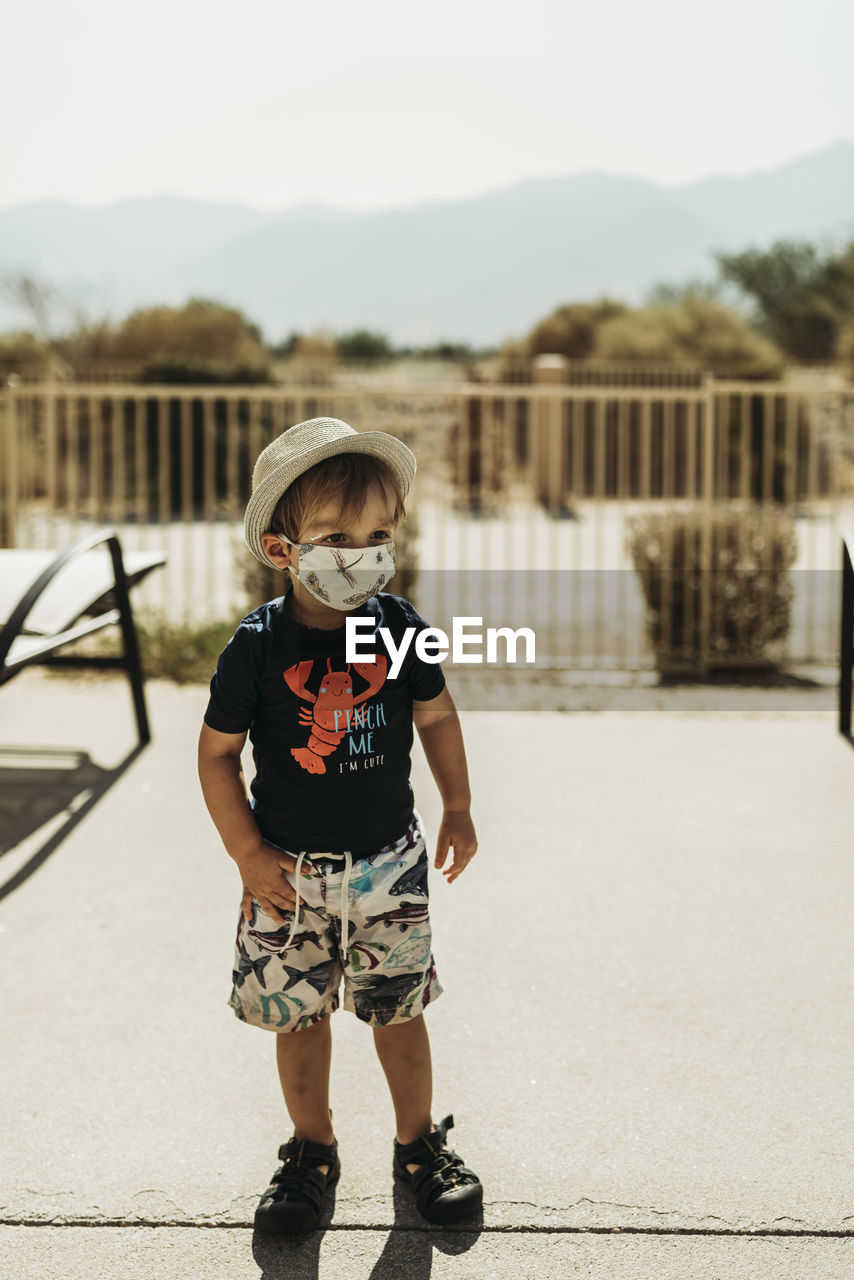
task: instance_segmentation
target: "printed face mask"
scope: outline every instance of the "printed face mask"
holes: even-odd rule
[[[378,593],[395,573],[395,552],[393,542],[359,548],[317,545],[312,543],[296,544],[278,534],[281,540],[297,547],[299,554],[298,572],[289,565],[289,572],[298,579],[314,598],[332,608],[344,611],[356,607]]]

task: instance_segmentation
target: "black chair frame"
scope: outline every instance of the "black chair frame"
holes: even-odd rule
[[[847,737],[851,738],[852,694],[852,668],[854,668],[854,538],[842,537],[842,583],[839,692],[839,731]]]
[[[5,684],[27,666],[35,664],[98,667],[119,667],[125,670],[130,684],[140,745],[150,742],[151,736],[144,694],[142,669],[138,638],[131,607],[128,584],[120,541],[114,529],[103,529],[82,539],[57,556],[32,584],[19,601],[0,632],[0,685]],[[79,621],[57,635],[44,637],[44,643],[18,660],[9,658],[13,643],[22,633],[29,614],[44,591],[69,563],[103,543],[108,547],[112,563],[113,583],[109,591],[98,599],[85,605]],[[123,650],[120,656],[64,654],[59,651],[81,638],[116,623],[120,626]]]

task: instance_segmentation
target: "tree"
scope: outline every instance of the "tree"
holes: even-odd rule
[[[734,255],[718,254],[717,259],[723,278],[737,285],[756,305],[758,325],[791,358],[802,361],[829,360],[835,358],[843,314],[854,306],[854,243],[838,258],[823,256],[815,246],[805,241],[780,240],[765,251],[753,249]]]
[[[828,300],[836,313],[839,324],[844,325],[849,324],[854,318],[854,241],[851,241],[839,255],[828,259],[819,285],[821,292]]]
[[[421,348],[419,354],[424,358],[460,363],[477,359],[478,353],[469,343],[447,340],[441,340],[436,343]]]
[[[644,298],[644,305],[650,307],[660,304],[679,305],[687,298],[704,298],[714,301],[723,301],[721,285],[719,281],[709,281],[698,278],[693,278],[681,284],[674,284],[660,282],[651,287]]]
[[[394,354],[394,350],[385,334],[364,329],[357,329],[336,337],[336,344],[338,355],[345,359],[390,359]]]
[[[850,381],[854,381],[854,318],[851,323],[841,329],[838,342],[837,357],[846,377]]]
[[[299,331],[293,330],[287,337],[270,349],[270,353],[274,358],[281,359],[286,359],[293,355],[300,337]]]
[[[26,312],[35,323],[36,332],[44,343],[51,344],[56,305],[61,302],[61,295],[55,286],[24,271],[12,271],[4,274],[0,279],[0,294],[15,306]]]

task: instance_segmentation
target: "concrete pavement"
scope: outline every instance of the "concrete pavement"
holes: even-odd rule
[[[4,988],[0,1264],[9,1276],[295,1277],[669,1276],[843,1277],[854,1273],[854,1017],[851,927],[854,896],[854,751],[836,734],[832,708],[764,713],[657,711],[464,713],[481,852],[456,885],[433,878],[434,951],[446,992],[428,1012],[436,1081],[434,1115],[456,1114],[451,1142],[484,1179],[486,1206],[477,1231],[432,1231],[391,1188],[392,1113],[367,1029],[341,1011],[334,1018],[333,1100],[343,1168],[330,1228],[294,1245],[253,1239],[252,1213],[289,1129],[277,1087],[271,1035],[239,1024],[226,1007],[239,883],[200,802],[193,755],[206,690],[150,684],[154,739],[33,872],[0,901]],[[0,860],[0,883],[16,880],[90,788],[102,787],[133,741],[128,694],[120,681],[26,674],[2,691],[0,817],[17,838]],[[416,753],[413,782],[429,831],[435,830],[439,802],[422,757]],[[68,808],[38,810],[46,778]]]

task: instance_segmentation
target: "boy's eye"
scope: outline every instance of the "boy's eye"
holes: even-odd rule
[[[346,534],[339,532],[335,532],[313,539],[315,544],[323,544],[336,545],[347,538]],[[392,534],[388,529],[379,529],[374,531],[369,535],[371,539],[381,542],[385,542],[391,540]]]

